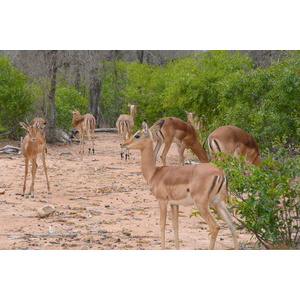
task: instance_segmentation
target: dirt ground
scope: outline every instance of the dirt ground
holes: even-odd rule
[[[79,249],[84,250],[90,249],[97,250],[123,250],[127,249],[142,250],[160,250],[159,208],[156,200],[149,190],[140,170],[140,153],[136,151],[131,151],[130,161],[121,161],[118,137],[116,133],[98,132],[95,136],[95,155],[78,155],[79,147],[78,143],[47,145],[48,152],[46,158],[52,194],[48,194],[42,162],[38,159],[38,168],[35,183],[35,198],[21,195],[24,177],[24,159],[21,154],[0,154],[0,190],[5,191],[0,196],[0,250],[32,250],[36,249],[47,250]],[[199,216],[190,218],[193,208],[180,206],[179,232],[181,249],[189,250],[200,249],[206,249],[208,244],[208,235],[207,226]],[[224,222],[219,221],[221,227],[215,248],[223,250],[233,248],[233,243],[228,229]],[[166,249],[175,249],[171,217],[170,213],[167,220],[166,241]],[[240,245],[240,249],[252,249],[253,245],[249,235],[238,231],[238,238]],[[37,210],[47,205],[54,205],[57,214],[44,218],[38,218]],[[167,162],[176,166],[178,159],[177,148],[173,144],[167,158]],[[9,145],[18,146],[18,141],[0,140],[0,148]],[[197,159],[193,155],[186,153],[186,159]],[[27,181],[27,191],[31,182],[31,174]],[[49,233],[50,224],[53,229],[54,233]]]

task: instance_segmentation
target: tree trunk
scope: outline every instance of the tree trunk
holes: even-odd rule
[[[137,54],[139,62],[142,64],[144,60],[144,56],[145,50],[137,50]]]
[[[79,93],[80,89],[80,85],[81,77],[79,66],[76,66],[76,70],[75,73],[76,71],[74,86],[75,84],[75,88]]]
[[[56,50],[51,50],[53,51],[49,51],[50,61],[50,73],[51,79],[50,86],[50,90],[48,95],[50,112],[49,126],[47,126],[47,142],[52,143],[56,142],[56,112],[55,101],[56,83],[57,69],[58,71],[57,62],[57,55],[58,51]]]
[[[99,78],[98,73],[98,67],[91,69],[90,76],[90,95],[89,108],[89,112],[95,117],[96,121],[96,127],[99,127],[100,123],[100,97],[102,86],[102,82]]]

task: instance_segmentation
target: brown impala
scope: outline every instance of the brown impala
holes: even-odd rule
[[[120,142],[122,142],[127,139],[131,136],[134,125],[134,117],[136,114],[136,106],[129,103],[128,106],[130,109],[130,115],[126,115],[124,114],[120,115],[118,119],[117,120],[116,125],[118,132]],[[125,155],[125,159],[126,161],[128,157],[129,159],[129,151],[126,151]],[[121,150],[121,160],[123,157],[124,153],[122,147]]]
[[[21,195],[24,196],[26,187],[26,183],[28,171],[29,161],[32,163],[32,181],[29,194],[34,198],[34,182],[36,174],[37,166],[37,156],[40,152],[42,161],[47,182],[48,193],[50,194],[50,186],[48,178],[46,163],[45,158],[45,152],[46,142],[44,137],[37,128],[38,122],[37,118],[36,121],[33,125],[28,125],[24,123],[20,122],[20,125],[25,129],[27,133],[21,144],[22,152],[25,159],[25,175],[24,180],[23,191]]]
[[[69,110],[71,111],[69,112],[73,114],[72,125],[79,131],[80,145],[80,149],[79,153],[84,153],[84,133],[86,132],[88,137],[89,147],[89,153],[92,151],[94,155],[94,140],[95,124],[96,122],[94,116],[90,114],[81,115],[79,111],[75,109],[74,111]]]
[[[261,158],[260,160],[258,145],[256,141],[252,135],[239,128],[235,126],[221,126],[210,134],[208,137],[208,145],[210,156],[219,152],[228,153],[234,157],[241,155],[245,156],[245,162],[250,163],[257,166],[261,163]]]
[[[163,165],[166,165],[166,156],[169,150],[172,143],[176,143],[178,147],[179,157],[179,165],[184,165],[184,149],[191,149],[199,159],[201,163],[209,162],[207,154],[202,146],[199,141],[197,137],[196,131],[192,125],[178,118],[174,117],[164,117],[155,123],[150,129],[156,136],[157,142],[154,151],[154,159],[156,163],[156,158],[162,144],[165,144],[162,154],[162,159]]]
[[[238,250],[238,243],[233,222],[227,209],[225,201],[227,190],[227,180],[224,172],[214,165],[209,163],[205,163],[186,166],[156,166],[154,159],[152,134],[148,127],[147,122],[143,121],[143,130],[140,130],[133,136],[120,145],[129,149],[141,150],[141,165],[142,173],[148,184],[151,191],[158,201],[160,212],[161,240],[161,248],[165,250],[165,230],[167,210],[167,205],[170,204],[172,211],[172,219],[175,237],[176,248],[179,249],[178,217],[179,205],[195,205],[199,210],[202,217],[208,225],[210,232],[210,239],[208,249],[214,249],[215,242],[220,228],[210,211],[210,206],[214,207],[221,217],[227,224],[231,232],[234,243],[234,248]],[[159,130],[160,124],[152,125],[152,129]]]

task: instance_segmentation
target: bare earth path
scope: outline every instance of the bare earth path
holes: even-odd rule
[[[95,155],[78,155],[79,145],[74,143],[70,145],[57,144],[53,145],[47,145],[48,151],[46,159],[52,194],[47,195],[45,177],[41,161],[38,158],[38,167],[35,184],[35,198],[20,196],[24,178],[24,158],[20,155],[0,154],[0,189],[5,190],[4,194],[0,194],[0,250],[23,249],[54,249],[59,250],[66,249],[123,250],[128,249],[143,250],[160,250],[159,210],[157,202],[150,192],[140,170],[140,153],[132,150],[129,162],[121,161],[118,137],[116,133],[96,133],[95,142]],[[193,208],[180,206],[180,235],[181,249],[206,249],[208,242],[207,225],[198,217],[189,218]],[[219,221],[221,228],[216,245],[216,249],[232,249],[233,243],[228,229],[223,221]],[[38,218],[36,211],[46,205],[52,205],[57,209],[57,214],[46,218]],[[167,222],[166,245],[168,249],[175,249],[172,228],[172,223],[169,215]],[[244,233],[239,233],[240,249],[251,249],[250,236]],[[176,146],[172,146],[168,156],[167,161],[172,164],[177,164],[178,158]],[[17,141],[0,141],[0,147],[11,145],[17,146]],[[54,234],[49,234],[50,224],[54,230]],[[27,182],[28,191],[31,180],[31,174]],[[196,159],[191,155],[186,155],[186,159]]]

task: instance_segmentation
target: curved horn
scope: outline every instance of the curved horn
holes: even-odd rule
[[[30,126],[27,116],[25,118],[25,123],[29,126]]]

